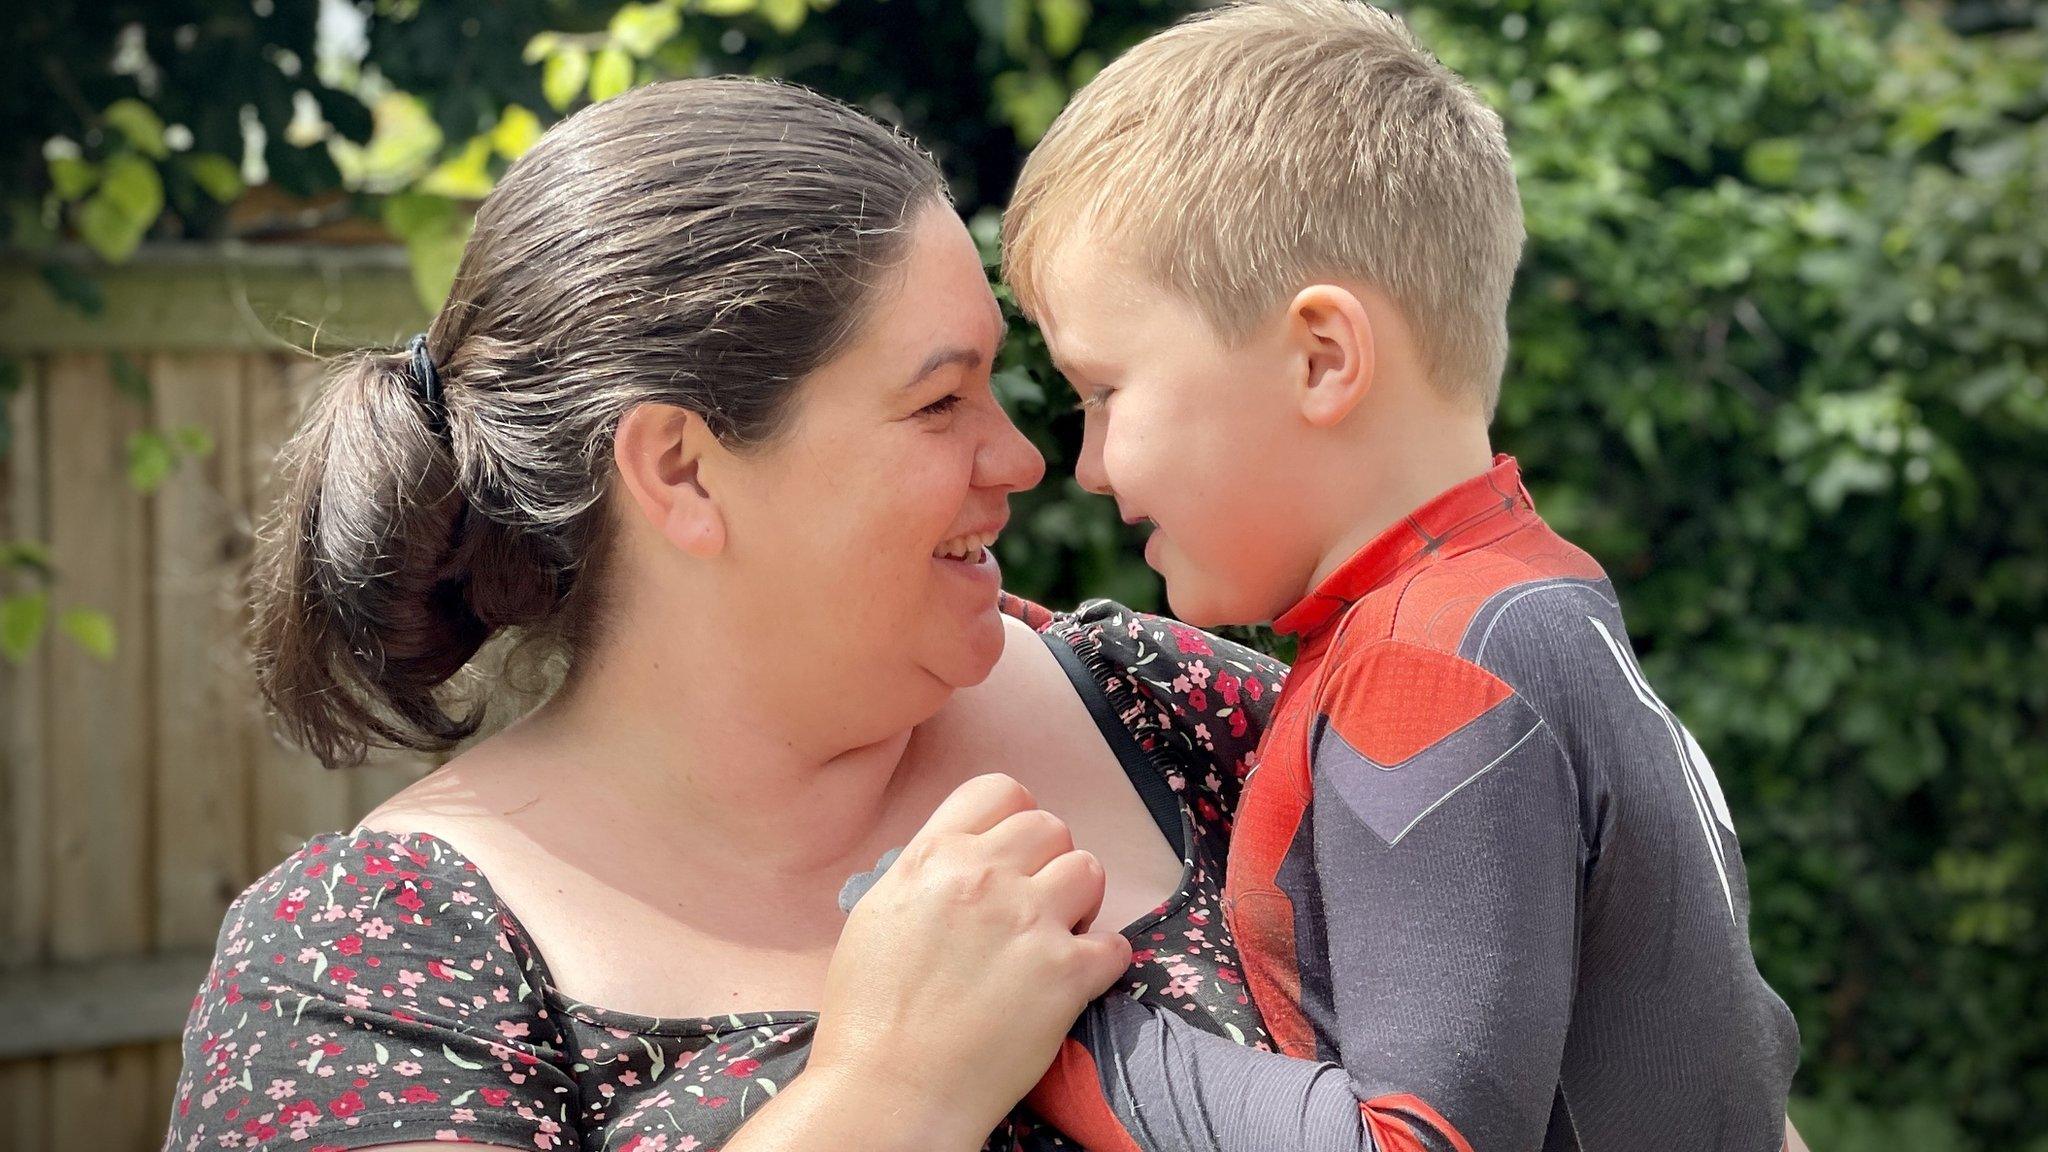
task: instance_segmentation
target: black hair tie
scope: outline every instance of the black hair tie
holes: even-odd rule
[[[433,426],[437,431],[445,428],[445,412],[440,378],[427,347],[427,335],[423,333],[414,336],[409,344],[410,362],[410,373],[417,395]]]

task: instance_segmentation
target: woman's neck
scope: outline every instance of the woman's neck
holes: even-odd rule
[[[915,727],[945,702],[917,709],[921,701],[902,701],[892,716],[887,701],[866,700],[858,714],[792,693],[787,660],[676,663],[674,653],[686,649],[668,636],[659,653],[630,642],[613,645],[598,659],[586,661],[548,702],[504,735],[526,746],[528,762],[561,764],[556,780],[575,790],[574,804],[603,807],[623,834],[687,835],[704,847],[741,846],[761,867],[793,873],[832,868],[873,840],[902,782],[898,774]],[[694,651],[733,651],[709,644]]]

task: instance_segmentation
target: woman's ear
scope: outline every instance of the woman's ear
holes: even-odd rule
[[[1313,427],[1332,427],[1343,421],[1363,399],[1376,380],[1377,352],[1372,321],[1365,303],[1352,290],[1333,284],[1314,284],[1300,291],[1288,306],[1288,323],[1307,370],[1300,397],[1301,413]]]
[[[722,552],[726,541],[725,519],[716,499],[703,483],[701,468],[707,453],[723,451],[699,415],[673,405],[646,403],[633,408],[621,420],[614,439],[614,459],[633,509],[672,545],[693,556],[710,557]]]

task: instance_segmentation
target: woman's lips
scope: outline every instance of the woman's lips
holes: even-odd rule
[[[992,548],[985,547],[973,558],[962,560],[934,556],[934,563],[939,565],[945,570],[965,579],[1000,587],[1000,569]]]

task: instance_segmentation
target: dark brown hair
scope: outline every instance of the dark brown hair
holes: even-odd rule
[[[854,110],[797,86],[723,77],[654,84],[585,109],[554,127],[511,168],[480,208],[449,297],[427,331],[426,348],[441,383],[439,407],[428,405],[405,350],[359,352],[339,359],[279,460],[283,490],[258,543],[251,642],[260,689],[286,734],[331,766],[358,763],[373,745],[441,751],[478,730],[481,704],[451,714],[436,693],[501,628],[554,640],[572,660],[598,626],[612,439],[621,416],[643,402],[674,404],[695,411],[729,447],[753,449],[776,437],[802,379],[842,349],[863,322],[879,273],[901,260],[913,215],[946,197],[938,168],[913,142]]]

